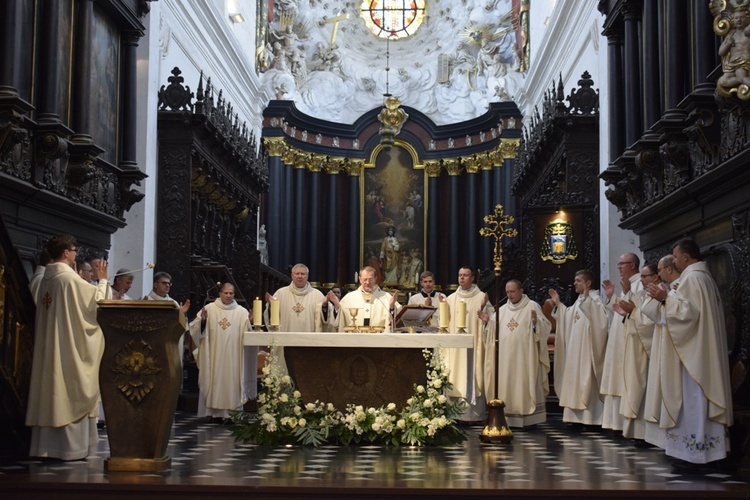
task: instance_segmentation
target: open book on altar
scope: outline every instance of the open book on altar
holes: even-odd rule
[[[396,328],[421,327],[428,327],[430,319],[437,309],[434,307],[421,304],[412,304],[403,306],[396,316],[394,322]]]

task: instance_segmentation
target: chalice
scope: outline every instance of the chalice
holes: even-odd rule
[[[352,319],[352,332],[357,332],[359,331],[356,323],[356,318],[358,314],[358,308],[350,308],[349,311],[351,315]]]

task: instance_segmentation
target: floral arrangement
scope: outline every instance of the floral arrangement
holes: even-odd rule
[[[465,410],[464,400],[451,401],[443,393],[453,387],[448,380],[448,372],[444,366],[441,347],[433,351],[426,349],[422,351],[427,365],[427,382],[425,386],[414,384],[414,395],[408,399],[404,408],[398,409],[393,402],[377,408],[351,404],[343,411],[336,409],[333,404],[318,401],[303,403],[302,394],[296,390],[290,377],[281,373],[273,348],[263,371],[262,390],[258,397],[259,409],[257,415],[240,411],[232,413],[232,424],[230,430],[237,440],[250,441],[259,444],[298,444],[316,446],[327,443],[379,443],[397,446],[402,444],[419,446],[456,444],[465,440],[467,435],[455,424],[455,418]]]

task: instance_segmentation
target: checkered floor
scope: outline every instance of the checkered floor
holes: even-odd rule
[[[341,487],[393,488],[415,493],[421,489],[480,490],[494,491],[533,490],[562,494],[585,490],[616,492],[646,491],[668,493],[682,492],[683,497],[700,492],[711,497],[748,495],[750,485],[736,474],[709,468],[693,473],[677,472],[659,449],[651,448],[635,448],[631,442],[602,431],[572,432],[554,415],[547,423],[528,430],[516,431],[511,445],[485,445],[477,439],[482,427],[468,427],[470,439],[462,445],[444,448],[384,447],[380,446],[324,446],[316,449],[295,446],[265,447],[235,442],[227,427],[178,412],[168,450],[173,465],[169,471],[153,474],[127,473],[109,474],[104,471],[103,462],[109,456],[106,432],[102,430],[98,453],[84,461],[66,462],[49,462],[26,460],[0,463],[0,494],[4,485],[15,480],[29,482],[132,484],[141,480],[154,484],[189,486],[193,485],[314,488]]]

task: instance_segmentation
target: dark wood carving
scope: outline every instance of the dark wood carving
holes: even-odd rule
[[[596,273],[599,267],[598,208],[598,121],[599,99],[589,74],[585,71],[578,83],[578,88],[572,89],[566,98],[561,80],[547,92],[542,104],[542,112],[536,109],[529,127],[525,128],[523,139],[517,153],[512,188],[513,194],[521,200],[521,257],[525,265],[518,266],[526,294],[541,302],[545,301],[549,287],[557,289],[565,301],[574,299],[571,286],[575,271],[586,267]],[[556,265],[542,261],[538,251],[542,246],[546,224],[562,215],[570,224],[581,251],[577,258],[562,265]]]
[[[180,301],[190,298],[194,311],[202,306],[216,280],[235,282],[239,298],[258,296],[260,256],[256,248],[257,217],[260,195],[268,189],[268,168],[265,153],[259,151],[255,137],[244,123],[240,124],[231,104],[201,75],[195,93],[185,84],[179,68],[174,68],[168,82],[159,92],[159,192],[157,203],[160,215],[157,230],[157,270],[169,271],[174,283],[170,295]],[[212,289],[213,298],[218,290]]]

